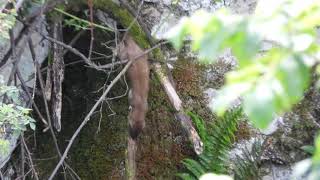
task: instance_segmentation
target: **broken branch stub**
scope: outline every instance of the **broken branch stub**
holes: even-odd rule
[[[157,75],[165,91],[169,98],[170,103],[171,103],[176,111],[175,117],[180,123],[185,132],[186,132],[189,139],[193,145],[193,148],[196,154],[201,154],[203,151],[203,144],[200,137],[194,127],[192,123],[192,121],[190,117],[184,113],[182,106],[182,102],[177,93],[175,89],[171,83],[167,75],[163,72],[162,67],[159,63],[155,63],[153,66],[154,71]]]
[[[62,83],[64,79],[64,63],[63,54],[64,50],[63,47],[55,43],[53,43],[53,49],[52,70],[52,81],[53,81],[51,105],[52,107],[52,118],[54,126],[59,133],[61,129],[61,123],[62,101]],[[62,18],[58,18],[53,24],[53,35],[54,39],[56,39],[62,42],[63,41],[62,24]]]

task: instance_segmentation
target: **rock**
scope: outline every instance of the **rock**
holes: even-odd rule
[[[149,7],[144,9],[143,8],[141,15],[142,13],[142,16],[148,17],[148,21],[150,22],[151,25],[153,23],[158,24],[159,21],[160,20],[158,19],[163,17],[159,11],[154,7]],[[156,22],[158,23],[155,23]]]
[[[238,14],[252,14],[254,11],[258,0],[230,0],[229,2],[228,0],[228,4],[229,10],[230,8],[232,12]]]
[[[0,134],[0,138],[1,140],[4,139],[9,142],[9,146],[8,149],[9,149],[8,153],[4,155],[0,154],[0,169],[5,166],[8,161],[9,161],[11,154],[14,150],[16,146],[17,140],[19,137],[19,135],[10,133],[11,134],[3,133],[5,134],[1,133]]]
[[[163,0],[163,4],[168,6],[172,4],[171,0]]]
[[[291,180],[292,170],[290,166],[278,165],[272,164],[268,164],[269,167],[265,167],[263,168],[268,168],[268,174],[262,177],[262,180]]]
[[[190,12],[193,12],[201,8],[206,7],[204,8],[208,8],[210,7],[210,3],[213,1],[209,0],[181,0],[183,1],[179,1],[178,4],[182,9],[182,10]]]
[[[149,2],[154,3],[161,1],[159,0],[144,0],[145,2]]]
[[[163,12],[159,21],[159,23],[155,24],[152,28],[151,35],[157,39],[162,40],[160,39],[165,39],[165,33],[169,31],[170,27],[171,28],[178,23],[178,18],[173,14],[167,10]]]
[[[246,149],[251,150],[253,146],[253,145],[256,141],[260,141],[262,142],[264,140],[262,136],[260,137],[253,137],[248,140],[243,140],[235,144],[233,149],[229,152],[229,156],[230,162],[232,162],[236,161],[236,156],[243,157],[243,149]]]
[[[283,117],[279,116],[275,118],[274,119],[265,130],[262,130],[262,133],[266,135],[270,135],[277,131],[279,127],[280,127],[284,124],[283,119]]]
[[[23,80],[26,81],[26,85],[33,89],[34,83],[34,79],[32,76],[35,71],[35,69],[33,61],[28,44],[28,37],[32,39],[35,50],[36,56],[36,60],[41,64],[46,58],[48,54],[49,48],[49,42],[45,40],[37,33],[33,31],[28,32],[30,33],[24,35],[15,49],[18,55],[20,51],[22,55],[17,57],[19,61],[18,67],[22,76]],[[17,140],[19,136],[18,134],[6,133],[0,133],[0,138],[3,139],[8,140],[9,144],[9,155],[4,156],[0,155],[0,169],[4,166],[9,159],[12,151],[14,150],[16,146]],[[7,62],[3,66],[0,72],[0,74],[4,78],[5,85],[8,80],[13,67],[12,63],[14,60],[10,57]],[[0,58],[2,59],[8,52],[10,48],[10,41],[8,40],[0,43]],[[44,34],[48,34],[45,27],[45,19],[43,16],[36,27],[36,29]],[[14,34],[16,38],[24,26],[21,23],[17,22],[14,28]],[[22,99],[22,104],[18,104],[21,106],[24,106],[26,102],[23,102],[24,99]]]
[[[31,77],[35,71],[35,68],[27,40],[31,37],[36,55],[36,59],[40,64],[44,61],[48,54],[49,48],[49,43],[47,40],[43,40],[42,36],[36,32],[32,31],[27,34],[23,36],[16,48],[17,55],[21,50],[21,56],[16,58],[20,58],[18,66],[22,76],[26,82],[26,85],[33,88],[34,81]],[[7,82],[9,78],[11,71],[13,59],[9,58],[7,62],[0,71],[0,75],[4,77],[5,82]],[[0,58],[4,59],[3,58],[10,48],[9,40],[0,44]],[[36,28],[44,34],[48,34],[45,25],[44,20],[45,22],[44,16],[41,21]],[[15,37],[17,37],[21,30],[23,26],[21,23],[17,22],[17,23],[14,29]]]
[[[207,107],[211,108],[209,109],[214,109],[213,104],[218,95],[219,92],[220,91],[212,88],[209,88],[204,91],[205,98],[207,101],[208,102]],[[231,103],[230,108],[231,109],[238,107],[241,105],[241,99],[239,98],[235,100]]]
[[[98,9],[95,14],[96,14],[97,17],[101,23],[109,27],[109,28],[113,29],[115,24],[116,24],[116,21],[113,19],[106,13]]]

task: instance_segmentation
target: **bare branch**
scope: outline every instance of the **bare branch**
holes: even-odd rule
[[[40,67],[38,62],[36,61],[34,49],[32,45],[32,42],[31,37],[28,42],[32,58],[34,62],[34,64],[37,69],[37,73],[40,86],[43,98],[43,99],[45,106],[46,113],[48,121],[49,128],[51,133],[56,150],[59,156],[60,157],[61,157],[61,153],[58,145],[57,140],[52,127],[51,122],[50,114],[48,104],[45,98],[44,85],[42,77],[40,70]],[[66,162],[63,162],[64,166],[65,166],[69,169],[78,177],[79,177]],[[63,168],[64,170],[65,172],[65,168]]]
[[[21,136],[21,140],[23,145],[24,146],[27,153],[30,164],[30,168],[31,168],[35,176],[35,179],[38,180],[39,180],[39,178],[37,172],[36,172],[34,164],[32,159],[31,154],[27,146],[27,144],[26,144],[23,136]]]
[[[20,147],[21,153],[21,176],[23,177],[22,180],[25,180],[25,150],[23,145],[21,143]],[[20,135],[21,137],[19,138],[23,138],[23,131],[22,134]]]
[[[68,45],[62,42],[50,37],[39,32],[44,38],[65,48],[67,49],[76,55],[77,55],[83,59],[85,63],[89,65],[89,66],[98,70],[102,70],[104,69],[99,66],[98,66],[95,64],[83,54],[79,51],[71,46]]]
[[[82,35],[85,34],[86,30],[82,30],[78,32],[69,43],[68,45],[71,46],[73,46]],[[65,55],[68,51],[68,49],[64,49],[63,55]]]
[[[40,111],[38,107],[34,101],[32,97],[27,89],[27,87],[24,80],[23,80],[20,70],[18,69],[16,73],[17,73],[18,78],[20,81],[22,86],[21,86],[23,90],[24,90],[28,97],[30,101],[31,101],[34,108],[36,112],[40,118],[43,123],[47,126],[48,126],[48,123],[43,116]]]
[[[90,25],[90,31],[91,35],[89,49],[89,53],[88,58],[90,61],[91,57],[93,48],[94,36],[93,18],[93,4],[92,0],[87,0],[87,2],[89,7]]]
[[[182,102],[179,97],[177,93],[174,88],[170,82],[169,78],[165,75],[160,64],[161,63],[155,63],[153,67],[154,67],[155,71],[155,72],[158,76],[165,91],[168,96],[171,103],[177,112],[182,110]]]

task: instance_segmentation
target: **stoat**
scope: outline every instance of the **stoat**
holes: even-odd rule
[[[140,55],[144,53],[143,49],[138,46],[131,36],[126,35],[118,50],[118,55],[121,60],[125,60],[134,61],[127,71],[127,74],[130,81],[131,88],[129,92],[129,104],[131,107],[129,114],[129,134],[132,139],[136,139],[142,130],[145,126],[145,118],[148,107],[147,101],[149,89],[149,76],[150,70],[148,62],[148,58],[147,53],[141,56]],[[140,56],[137,60],[133,58]]]

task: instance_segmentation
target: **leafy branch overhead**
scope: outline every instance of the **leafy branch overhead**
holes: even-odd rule
[[[217,11],[215,14],[199,11],[190,17],[182,19],[178,25],[168,32],[167,37],[177,49],[181,48],[185,39],[192,39],[192,49],[199,53],[200,61],[206,63],[213,63],[217,58],[218,54],[227,48],[231,48],[234,55],[238,61],[238,68],[228,73],[226,77],[226,83],[219,94],[218,99],[213,102],[212,109],[219,115],[223,114],[235,99],[242,96],[244,110],[254,125],[260,128],[266,128],[273,119],[275,114],[281,114],[288,110],[302,99],[304,92],[310,83],[310,75],[311,67],[317,64],[320,56],[319,52],[320,48],[316,41],[316,28],[320,23],[320,3],[315,1],[289,0],[273,0],[269,1],[260,1],[254,15],[248,16],[233,15],[225,9]],[[274,46],[262,55],[260,51],[265,40]]]

